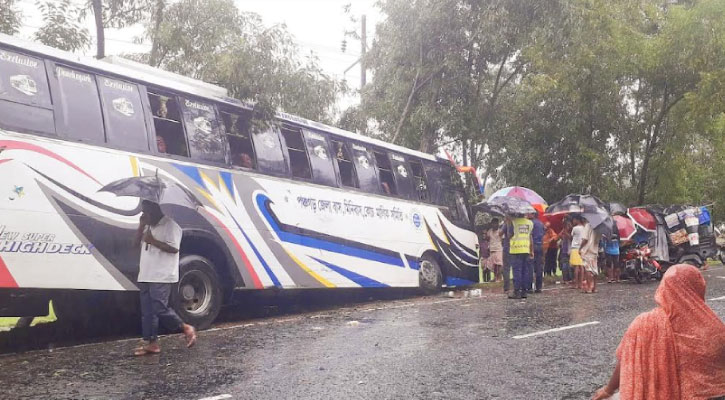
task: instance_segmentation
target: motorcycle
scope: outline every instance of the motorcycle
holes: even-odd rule
[[[630,248],[624,252],[625,274],[629,277],[634,278],[637,283],[640,284],[647,278],[653,278],[660,280],[664,272],[662,267],[658,261],[650,257],[652,252],[648,244],[646,242]]]

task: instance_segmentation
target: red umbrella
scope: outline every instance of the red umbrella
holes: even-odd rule
[[[631,239],[635,235],[637,230],[634,222],[631,218],[626,216],[617,215],[613,217],[617,226],[619,234],[620,240],[624,241]]]
[[[628,214],[634,221],[636,225],[649,232],[655,232],[657,225],[657,220],[650,212],[643,208],[628,208]]]

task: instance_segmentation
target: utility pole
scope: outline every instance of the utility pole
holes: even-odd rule
[[[366,75],[365,58],[367,45],[366,34],[366,16],[362,14],[361,23],[361,55],[360,59],[361,73],[361,81],[360,90],[364,87],[366,83]]]

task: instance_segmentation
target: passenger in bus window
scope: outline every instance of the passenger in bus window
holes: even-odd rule
[[[388,195],[391,195],[391,192],[390,187],[387,182],[381,182],[381,186],[383,190],[384,193]]]
[[[142,315],[142,328],[144,344],[133,351],[136,356],[160,353],[161,349],[158,342],[158,330],[160,321],[168,328],[181,330],[185,336],[187,348],[193,346],[196,341],[195,329],[190,325],[184,323],[179,317],[168,305],[171,290],[179,280],[179,252],[182,235],[182,231],[178,224],[169,217],[164,215],[159,204],[146,200],[142,200],[142,212],[134,243],[141,248],[139,265],[138,284]]]
[[[167,152],[167,148],[166,143],[163,137],[159,136],[157,136],[157,148],[160,153],[162,153],[166,154]]]
[[[234,156],[233,163],[234,165],[239,166],[245,168],[254,168],[254,163],[252,157],[247,153],[242,152],[244,153],[239,153]]]

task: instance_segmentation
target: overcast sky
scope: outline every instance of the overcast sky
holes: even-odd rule
[[[329,74],[339,79],[345,78],[351,87],[358,88],[360,77],[360,67],[353,68],[343,75],[343,71],[358,59],[360,52],[360,42],[348,39],[347,51],[342,54],[341,45],[345,30],[358,29],[360,24],[350,21],[350,15],[357,17],[365,13],[367,20],[368,44],[372,43],[376,23],[380,21],[381,15],[375,4],[376,0],[234,0],[241,11],[255,12],[261,15],[265,25],[286,24],[289,31],[294,36],[304,53],[312,51],[319,57],[322,68]],[[106,33],[106,55],[125,53],[148,51],[151,46],[134,44],[132,38],[142,33],[142,28],[138,26],[119,30],[108,29]],[[35,30],[43,23],[34,0],[19,0],[18,4],[24,14],[22,36],[30,38]],[[84,22],[95,41],[95,31],[92,15]],[[345,14],[343,8],[345,4],[351,4],[351,15]],[[85,52],[91,57],[96,51],[93,46]],[[70,0],[76,4],[84,4],[85,0]]]

